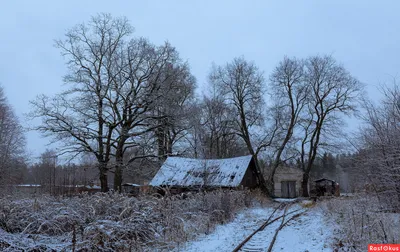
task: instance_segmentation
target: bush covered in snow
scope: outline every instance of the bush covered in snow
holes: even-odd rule
[[[44,196],[33,199],[16,199],[11,196],[0,198],[0,248],[4,250],[28,249],[34,246],[39,246],[36,251],[46,251],[51,249],[69,251],[110,251],[167,250],[200,234],[211,232],[215,225],[229,221],[237,211],[249,205],[252,198],[250,193],[246,191],[225,191],[221,190],[204,193],[196,193],[164,197],[143,196],[138,198],[111,193],[100,193],[92,195],[83,194],[79,196],[68,198]]]
[[[353,197],[346,197],[336,198],[323,202],[322,206],[329,217],[335,221],[338,227],[336,231],[336,240],[337,251],[364,251],[368,244],[385,244],[389,243],[396,244],[400,243],[400,214],[383,211],[376,197],[364,194]]]

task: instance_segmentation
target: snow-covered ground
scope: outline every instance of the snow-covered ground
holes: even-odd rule
[[[286,202],[294,202],[298,200],[297,198],[274,198],[273,200],[277,202],[283,202],[281,203]]]
[[[332,251],[331,244],[334,227],[326,220],[325,220],[323,212],[318,208],[312,208],[297,219],[295,219],[279,232],[273,251],[289,251],[307,251],[311,252],[316,251]]]
[[[302,252],[307,251],[311,252],[316,251],[332,251],[330,243],[334,228],[324,216],[323,212],[320,207],[303,208],[300,203],[289,208],[288,212],[296,209],[300,209],[306,212],[299,217],[293,220],[279,232],[272,251],[298,251]],[[268,208],[257,208],[247,209],[242,212],[230,223],[218,226],[211,234],[198,237],[197,240],[189,242],[175,249],[175,251],[186,251],[190,252],[207,251],[231,251],[266,220],[274,209],[270,207]],[[278,228],[281,222],[280,220],[268,226],[261,232],[254,236],[247,246],[252,246],[253,249],[268,248],[277,228]],[[276,214],[275,216],[279,216],[282,212]]]
[[[42,235],[20,234],[11,234],[6,232],[0,228],[0,251],[8,252],[17,251],[47,251],[52,248],[55,251],[65,251],[67,250],[62,250],[70,245],[68,238],[58,237],[51,237]]]

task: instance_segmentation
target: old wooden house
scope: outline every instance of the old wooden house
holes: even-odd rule
[[[295,198],[300,196],[302,191],[301,184],[303,177],[303,173],[301,169],[285,166],[279,166],[276,171],[274,177],[274,196],[284,198]]]
[[[259,184],[256,175],[255,163],[252,156],[243,156],[241,157],[223,159],[196,159],[177,157],[168,157],[155,176],[150,183],[151,186],[158,187],[166,187],[181,191],[205,189],[226,188],[256,188]]]

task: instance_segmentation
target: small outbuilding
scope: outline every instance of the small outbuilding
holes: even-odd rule
[[[131,195],[135,196],[139,195],[140,191],[140,188],[141,186],[137,184],[131,183],[125,183],[123,184],[122,185],[122,191],[125,193],[131,194]]]
[[[279,166],[276,171],[274,177],[274,196],[284,198],[295,198],[300,196],[302,191],[301,184],[303,177],[303,171],[299,169],[286,166]]]
[[[244,156],[240,157],[223,159],[197,159],[178,157],[168,157],[155,176],[149,184],[154,187],[167,187],[179,191],[177,192],[183,191],[203,189],[224,188],[256,188],[259,184],[256,174],[255,164],[252,156]]]
[[[315,184],[316,196],[340,196],[340,191],[339,184],[333,180],[328,179],[324,178],[320,178],[322,179],[314,180]]]

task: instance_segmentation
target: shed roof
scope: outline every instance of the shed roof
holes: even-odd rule
[[[133,183],[125,183],[121,185],[123,186],[127,186],[136,187],[140,187],[141,185]]]
[[[324,181],[328,181],[334,183],[336,183],[334,180],[323,178],[313,181],[317,183]]]
[[[249,166],[253,156],[243,156],[241,157],[222,159],[195,159],[176,157],[168,157],[151,182],[150,185],[155,186],[177,186],[184,187],[203,186],[226,187],[235,187],[239,186]]]

